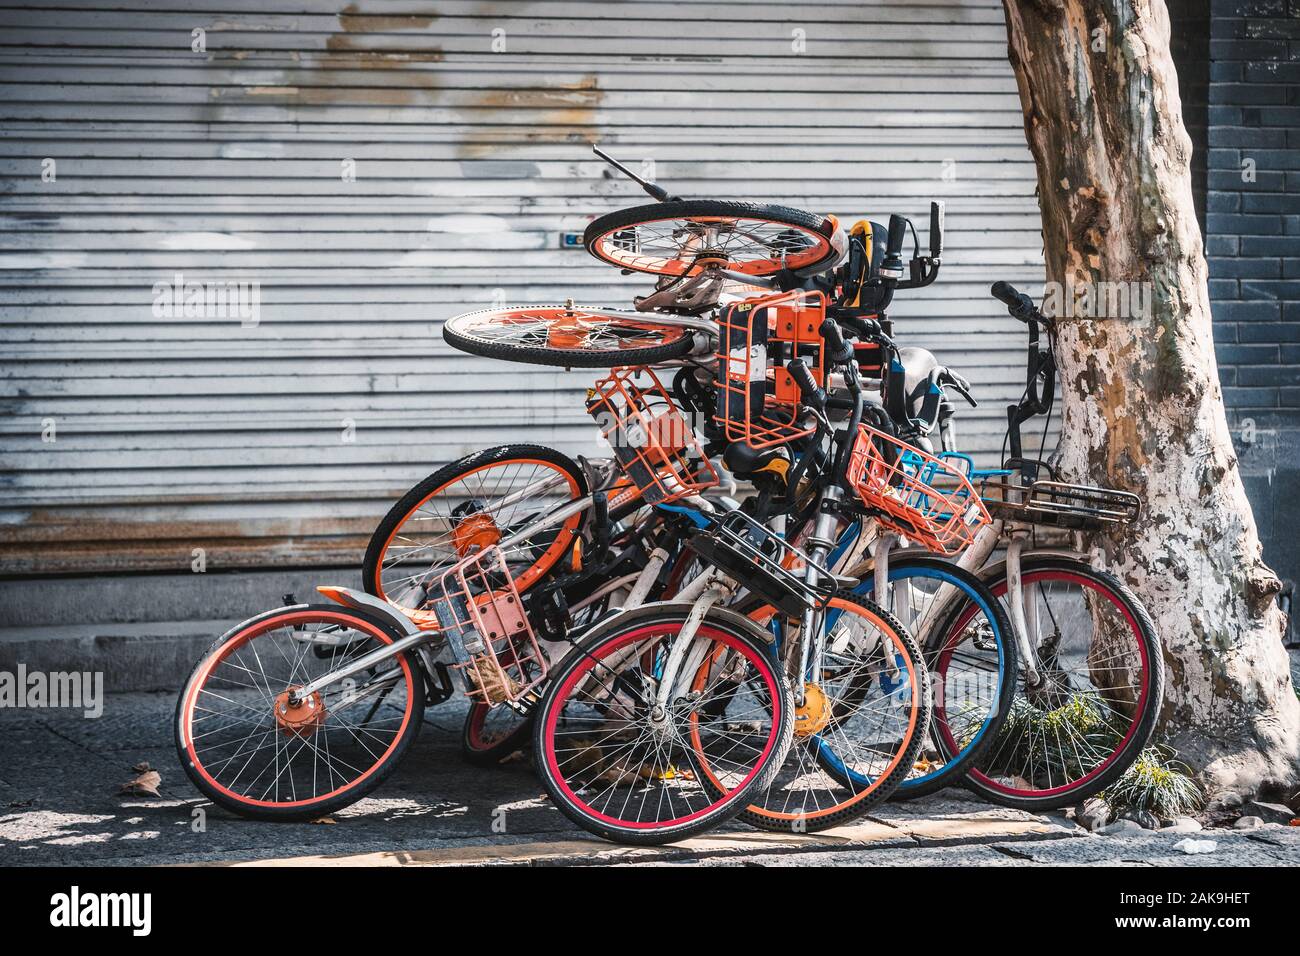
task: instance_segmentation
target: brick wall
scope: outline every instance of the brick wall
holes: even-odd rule
[[[1205,106],[1206,144],[1204,220],[1216,345],[1221,379],[1244,475],[1270,563],[1286,579],[1300,578],[1300,396],[1300,0],[1208,0],[1208,97]],[[1204,31],[1204,20],[1170,2],[1173,31],[1190,37]],[[1179,76],[1197,72],[1196,53],[1185,53]],[[1188,106],[1195,120],[1199,106],[1194,97]]]

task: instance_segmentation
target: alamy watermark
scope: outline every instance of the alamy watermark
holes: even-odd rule
[[[51,910],[49,920],[51,926],[56,928],[103,927],[129,928],[136,937],[149,936],[151,931],[152,894],[147,892],[83,892],[78,885],[72,885],[69,891],[53,894],[50,899]]]
[[[1151,317],[1153,291],[1151,282],[1136,281],[1065,283],[1051,281],[1044,284],[1043,313],[1051,318],[1118,319],[1134,319],[1145,320]]]
[[[81,709],[85,718],[94,719],[103,714],[103,684],[104,676],[102,672],[54,672],[30,671],[20,662],[13,672],[0,670],[0,709],[23,709],[58,708]]]
[[[238,319],[243,328],[256,327],[260,321],[260,283],[256,281],[187,281],[183,273],[174,273],[172,281],[158,281],[153,286],[152,314],[157,318],[185,318]]]
[[[695,441],[694,433],[689,423],[679,414],[668,412],[653,416],[636,415],[624,417],[607,409],[600,409],[592,412],[600,431],[598,442],[602,446],[620,449],[679,452]]]

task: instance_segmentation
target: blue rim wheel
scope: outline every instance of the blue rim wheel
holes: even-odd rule
[[[921,643],[935,696],[929,745],[895,795],[895,800],[922,796],[961,781],[1005,721],[1015,691],[1018,657],[1012,629],[1002,606],[976,576],[939,557],[901,555],[890,559],[890,593],[878,602],[903,622]],[[831,771],[839,761],[828,745],[822,744],[823,760]],[[873,597],[874,581],[868,573],[856,592]],[[942,608],[933,607],[937,599],[945,601]]]

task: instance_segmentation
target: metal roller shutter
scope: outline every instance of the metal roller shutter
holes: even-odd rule
[[[596,141],[633,163],[653,158],[657,177],[682,195],[767,199],[853,219],[902,211],[923,224],[929,198],[948,200],[948,247],[941,281],[926,291],[898,297],[897,331],[969,374],[984,405],[960,416],[967,444],[986,456],[1001,434],[1002,409],[1022,388],[1022,332],[986,294],[991,279],[1041,282],[1039,216],[998,0],[855,0],[851,3],[455,2],[228,0],[62,0],[0,8],[0,176],[0,325],[4,354],[0,571],[11,573],[186,568],[200,546],[210,568],[356,562],[375,519],[400,492],[441,463],[486,445],[525,440],[590,451],[595,434],[580,404],[591,375],[485,361],[448,350],[437,333],[446,316],[504,301],[623,303],[645,286],[560,243],[592,216],[645,198],[589,154]],[[260,319],[155,315],[155,285],[184,281],[259,283]],[[192,52],[192,30],[205,30],[206,51]]]

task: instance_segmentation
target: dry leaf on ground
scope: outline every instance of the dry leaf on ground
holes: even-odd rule
[[[159,772],[152,770],[146,770],[130,781],[122,785],[120,791],[121,795],[147,796],[160,797],[159,787],[161,783],[161,776]]]

